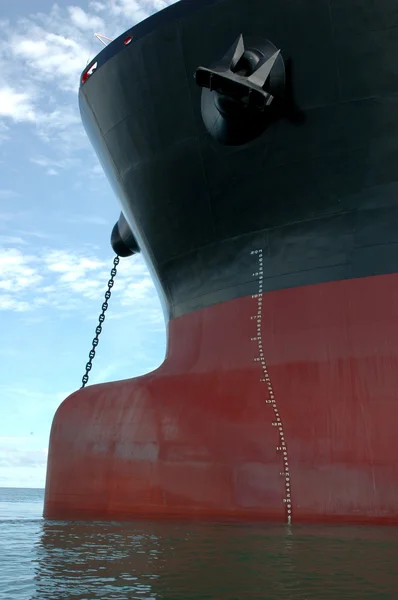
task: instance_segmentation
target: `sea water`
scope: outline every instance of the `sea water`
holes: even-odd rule
[[[122,523],[46,521],[41,518],[44,490],[0,488],[0,600],[90,600],[94,599],[231,600],[259,599],[270,600],[367,600],[398,599],[398,529],[391,527],[364,527],[334,526],[322,527],[250,525],[168,523]]]

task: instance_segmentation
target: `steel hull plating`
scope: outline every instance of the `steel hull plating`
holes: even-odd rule
[[[58,409],[52,434],[46,497],[46,517],[82,518],[190,517],[287,519],[286,468],[272,401],[274,397],[283,429],[290,475],[291,512],[294,521],[398,521],[397,498],[398,455],[396,435],[398,372],[398,276],[391,275],[316,285],[264,294],[259,334],[257,330],[258,298],[243,298],[200,310],[173,320],[170,325],[170,346],[166,362],[158,371],[137,379],[91,387],[73,395]],[[260,360],[260,338],[273,392],[269,391]]]
[[[398,183],[398,75],[390,57],[396,55],[397,38],[390,33],[398,17],[389,1],[356,3],[349,0],[231,0],[202,2],[181,2],[132,29],[133,42],[124,48],[122,36],[97,56],[98,69],[80,88],[80,103],[83,122],[161,293],[168,321],[168,352],[164,364],[155,372],[136,379],[90,387],[71,395],[57,411],[51,432],[44,515],[49,518],[203,517],[289,521],[398,521],[398,448],[396,437],[398,374]],[[214,141],[203,126],[200,91],[192,77],[197,67],[210,65],[240,34],[270,39],[291,62],[292,112],[270,125],[262,135],[244,146],[227,147]]]

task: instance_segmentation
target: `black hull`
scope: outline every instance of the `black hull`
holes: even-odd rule
[[[123,211],[162,289],[170,316],[177,316],[207,305],[253,293],[253,282],[247,280],[246,248],[260,245],[265,250],[265,291],[396,271],[398,255],[397,161],[398,150],[398,72],[392,61],[396,42],[388,23],[394,24],[397,12],[387,1],[377,4],[334,1],[264,2],[260,0],[201,3],[183,0],[127,32],[99,55],[97,71],[80,89],[80,105],[85,126],[111,183],[122,204]],[[235,147],[224,146],[213,140],[204,127],[201,111],[201,90],[193,78],[198,65],[210,65],[240,34],[268,38],[279,47],[290,70],[288,74],[294,110],[270,125],[263,135],[248,144]],[[123,40],[128,34],[133,36],[132,44],[123,48]]]

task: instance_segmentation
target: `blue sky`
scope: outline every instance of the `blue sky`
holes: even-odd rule
[[[80,386],[113,260],[109,239],[120,209],[86,136],[78,112],[77,91],[81,70],[103,47],[93,36],[98,32],[113,39],[133,24],[171,3],[165,0],[126,0],[82,1],[72,4],[65,0],[56,3],[46,0],[15,0],[2,4],[0,11],[0,403],[0,486],[44,487],[49,433],[54,412],[64,398]],[[89,383],[97,383],[132,377],[153,370],[163,361],[165,350],[165,325],[158,297],[141,256],[121,261]]]

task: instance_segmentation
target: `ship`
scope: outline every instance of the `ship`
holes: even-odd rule
[[[83,125],[122,210],[110,236],[115,255],[131,260],[141,251],[161,298],[167,329],[167,355],[161,367],[140,377],[84,387],[67,398],[56,411],[50,437],[44,512],[46,519],[197,519],[282,522],[393,523],[398,521],[398,127],[397,11],[394,3],[347,0],[181,0],[132,27],[104,47],[81,74],[79,102]]]

